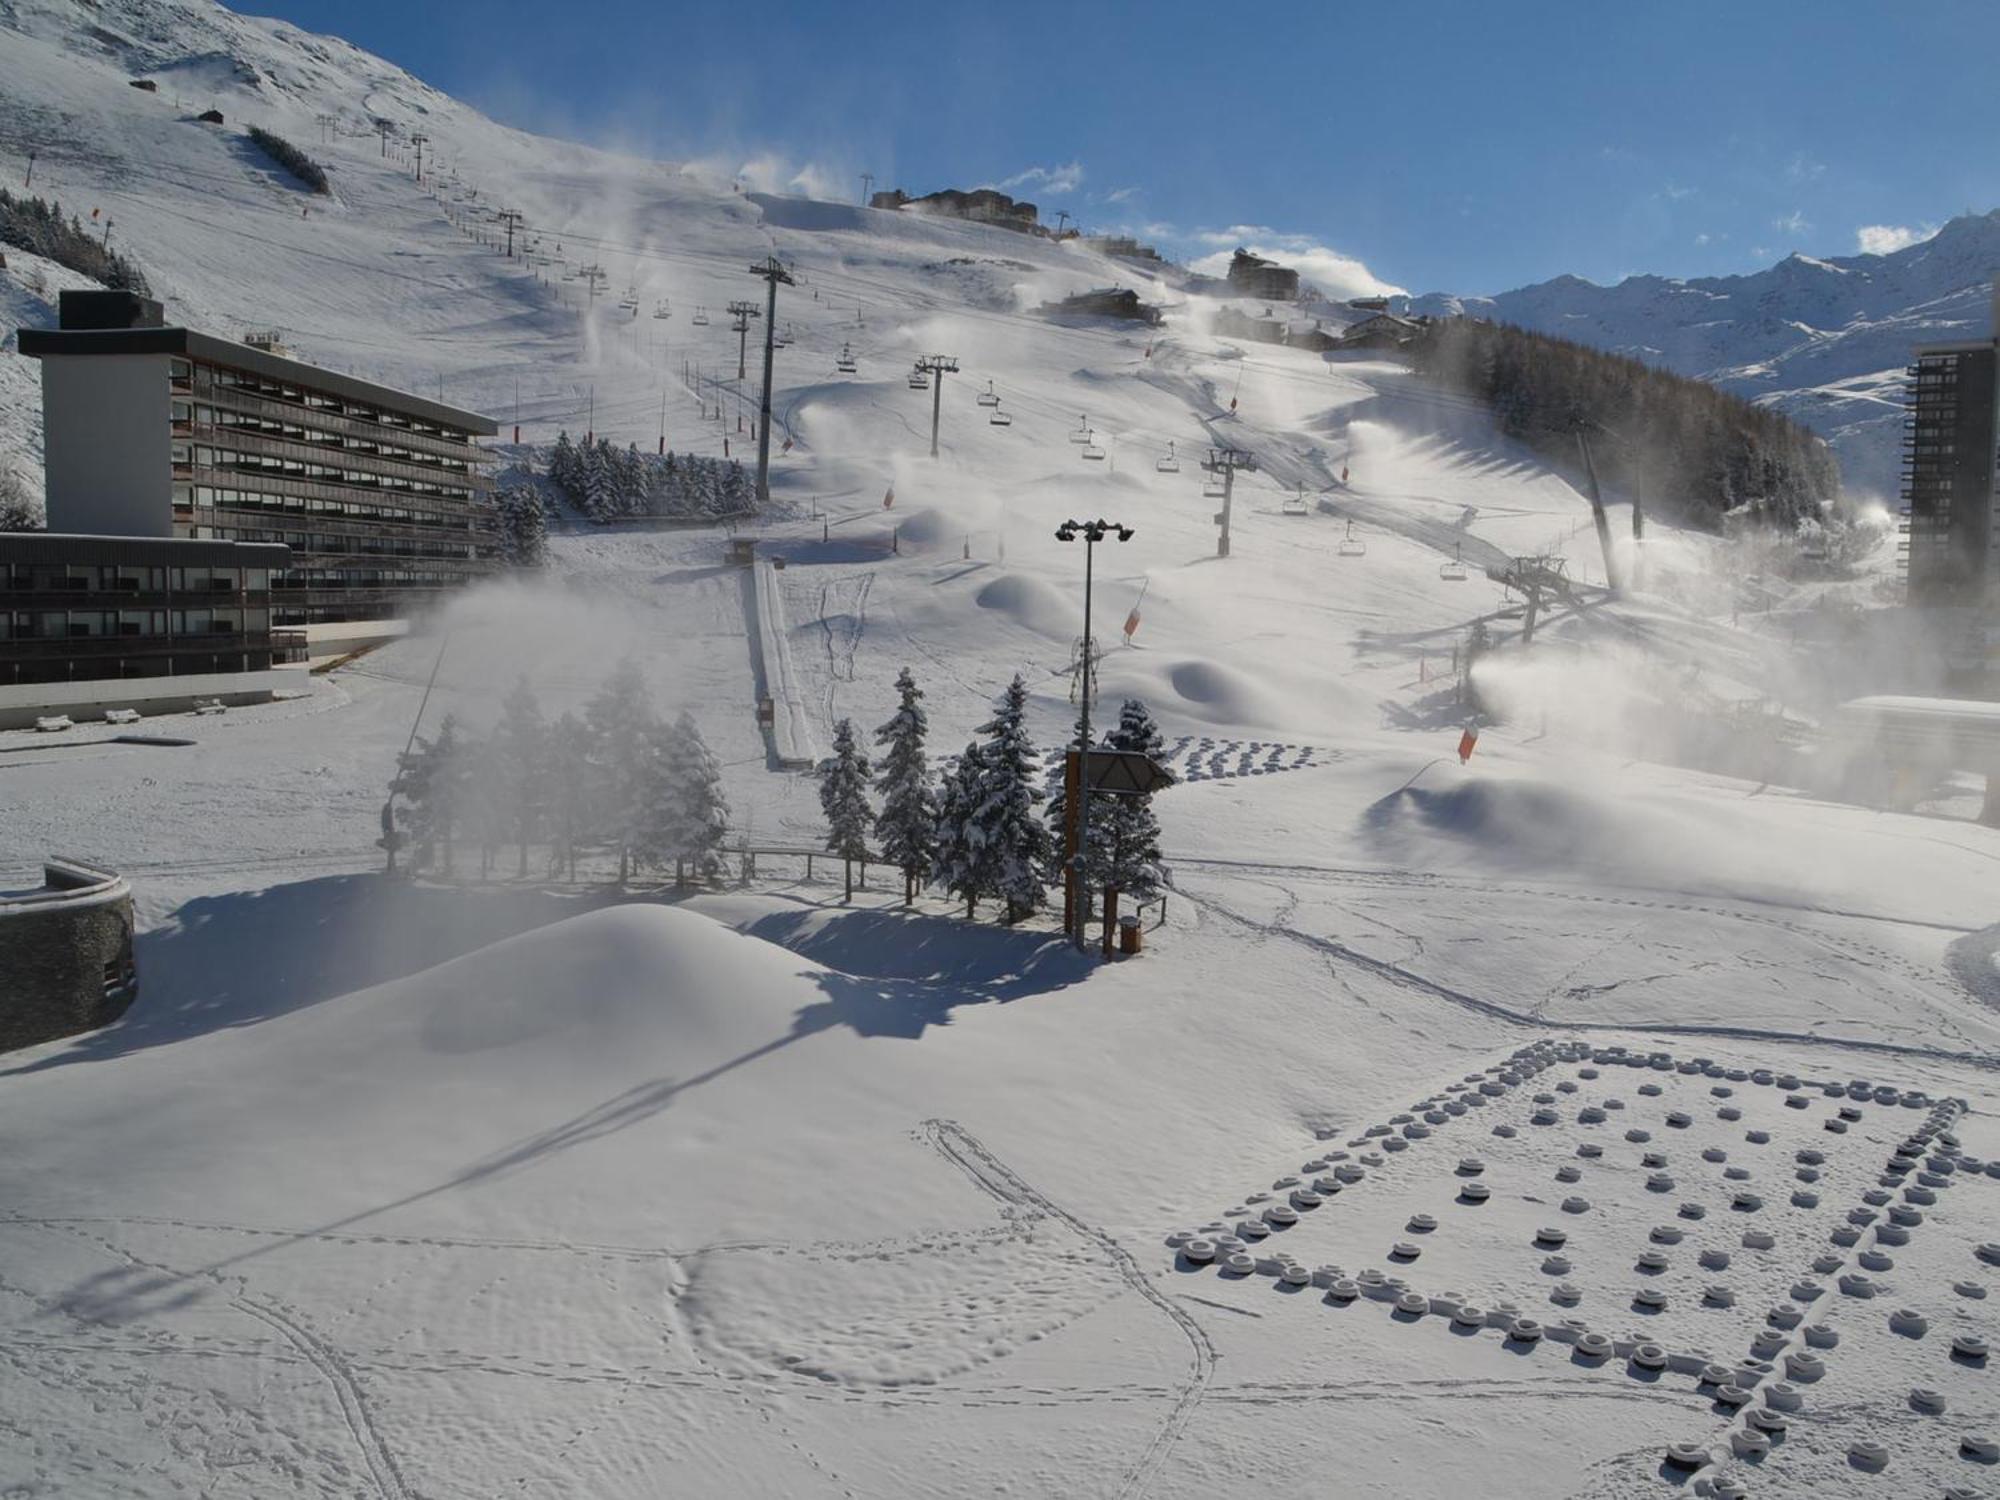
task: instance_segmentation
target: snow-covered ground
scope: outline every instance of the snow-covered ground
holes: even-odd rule
[[[1107,966],[1074,957],[1041,920],[1010,930],[782,874],[692,898],[512,882],[392,883],[376,875],[375,812],[420,700],[483,726],[521,675],[551,710],[575,706],[628,654],[659,704],[695,713],[752,841],[801,844],[820,827],[814,780],[773,770],[755,717],[754,591],[711,531],[562,532],[546,581],[488,586],[290,703],[171,723],[191,748],[107,744],[101,727],[0,738],[0,863],[74,851],[129,873],[142,906],[142,999],[117,1027],[0,1060],[0,1492],[27,1495],[1207,1494],[1288,1488],[1374,1495],[1646,1496],[1687,1484],[1666,1445],[1697,1443],[1758,1495],[1930,1493],[1993,1484],[1960,1437],[2000,1429],[1990,1374],[1950,1340],[1997,1333],[1979,1245],[2000,1236],[1990,1078],[2000,1055],[1993,831],[1940,816],[1898,816],[1705,770],[1657,707],[1803,693],[1780,631],[1742,617],[1715,542],[1656,526],[1635,598],[1552,612],[1531,654],[1485,563],[1551,550],[1601,582],[1587,507],[1564,480],[1392,364],[1228,344],[1184,308],[1160,331],[1048,325],[1020,309],[1133,273],[1066,245],[796,199],[752,199],[697,174],[508,133],[345,46],[203,8],[105,5],[108,33],[161,26],[144,59],[24,0],[0,58],[0,120],[67,122],[44,162],[66,202],[105,203],[176,314],[221,330],[278,323],[307,355],[486,407],[540,441],[564,426],[650,442],[665,392],[671,445],[720,452],[678,370],[734,357],[720,305],[761,290],[747,263],[775,249],[804,274],[784,296],[776,399],[793,445],[773,474],[794,515],[755,530],[781,578],[801,701],[817,735],[888,719],[904,664],[927,690],[938,752],[961,746],[1017,671],[1044,745],[1067,732],[1084,558],[1054,526],[1101,513],[1137,529],[1096,558],[1104,704],[1144,697],[1188,777],[1158,800],[1175,885],[1144,957]],[[370,133],[319,146],[318,112],[422,125],[436,159],[612,274],[593,318],[457,229]],[[308,205],[174,106],[264,120],[328,161],[337,202]],[[1513,710],[1460,766],[1450,656],[1482,616],[1501,643],[1488,686]],[[1180,1253],[1329,1177],[1340,1189],[1249,1248],[1246,1276]],[[1215,442],[1253,450],[1223,561],[1196,461]],[[1752,1423],[1700,1378],[1711,1362],[1789,1424],[1764,1455],[1734,1455]],[[926,457],[931,397],[904,380],[917,353],[949,353],[940,461]],[[1451,1319],[1467,1301],[1543,1324],[1536,1342]],[[39,416],[15,369],[0,420],[25,435]],[[1925,1159],[1885,1184],[1896,1146],[1924,1128]],[[1400,1315],[1371,1270],[1428,1299]],[[1854,1442],[1883,1444],[1886,1469],[1849,1461]],[[990,379],[1013,425],[975,403]]]

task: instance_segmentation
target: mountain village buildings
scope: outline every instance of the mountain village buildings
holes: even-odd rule
[[[127,291],[64,291],[57,329],[21,329],[20,352],[42,362],[49,532],[0,538],[0,724],[26,714],[270,693],[273,677],[311,651],[399,634],[403,618],[495,567],[497,544],[480,439],[498,430],[488,417],[313,366],[257,345],[163,324],[159,303]]]

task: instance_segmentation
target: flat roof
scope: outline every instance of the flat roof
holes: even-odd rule
[[[21,563],[60,562],[102,565],[196,565],[282,568],[289,564],[292,549],[285,544],[204,539],[144,537],[32,531],[0,533],[0,561]]]
[[[143,327],[99,330],[23,328],[18,331],[19,352],[30,357],[92,355],[170,354],[238,368],[281,382],[290,382],[391,409],[480,435],[491,436],[498,432],[497,422],[483,415],[208,334],[180,327]]]

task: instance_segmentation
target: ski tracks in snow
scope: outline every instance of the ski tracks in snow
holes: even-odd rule
[[[984,1191],[1006,1205],[1030,1209],[1059,1222],[1100,1250],[1127,1285],[1171,1319],[1190,1344],[1192,1362],[1189,1376],[1181,1386],[1163,1425],[1127,1474],[1119,1493],[1126,1498],[1144,1494],[1159,1472],[1168,1453],[1203,1399],[1214,1373],[1215,1350],[1205,1331],[1177,1301],[1165,1293],[1114,1238],[1070,1213],[1040,1193],[999,1160],[979,1140],[955,1121],[935,1118],[923,1122],[924,1139]]]
[[[236,1308],[271,1327],[307,1359],[332,1388],[345,1422],[361,1451],[377,1488],[385,1500],[411,1500],[394,1457],[373,1420],[355,1372],[340,1349],[311,1332],[290,1311],[240,1293],[230,1299]]]

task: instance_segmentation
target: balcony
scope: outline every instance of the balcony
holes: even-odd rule
[[[414,432],[407,428],[375,423],[299,403],[270,399],[248,391],[211,384],[197,396],[217,406],[375,442],[385,442],[475,464],[494,461],[494,456],[474,441],[459,443]]]

